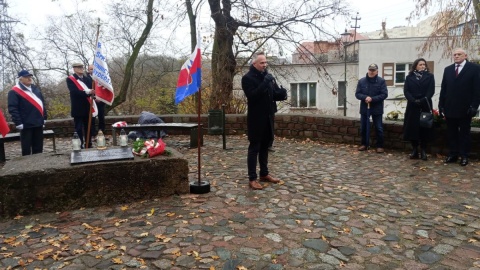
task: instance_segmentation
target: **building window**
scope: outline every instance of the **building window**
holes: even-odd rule
[[[403,84],[405,81],[406,76],[408,75],[410,67],[413,64],[411,63],[397,63],[395,66],[395,83],[398,84]]]
[[[413,63],[383,63],[382,73],[383,75],[383,79],[385,79],[387,86],[394,86],[397,84],[403,84],[405,81],[405,79],[409,72],[410,68]],[[427,61],[427,65],[430,73],[434,75],[434,62],[432,61]]]
[[[316,83],[292,83],[290,88],[291,90],[291,107],[303,108],[316,107]]]

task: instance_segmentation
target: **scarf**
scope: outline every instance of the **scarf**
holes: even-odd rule
[[[414,70],[413,72],[417,80],[420,80],[425,72],[425,70],[420,71]]]

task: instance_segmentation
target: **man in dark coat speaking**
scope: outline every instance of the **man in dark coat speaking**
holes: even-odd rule
[[[480,101],[480,69],[478,65],[467,61],[467,55],[465,50],[458,48],[453,51],[453,56],[454,64],[447,66],[444,71],[441,87],[438,108],[439,108],[440,116],[445,117],[447,125],[447,135],[449,150],[449,154],[444,163],[455,163],[460,155],[461,158],[460,166],[466,166],[468,163],[468,157],[470,149],[470,134],[472,117],[476,115]]]
[[[264,53],[256,53],[253,56],[249,72],[242,77],[242,88],[247,98],[248,108],[247,116],[248,138],[250,143],[248,149],[247,162],[249,182],[250,189],[258,190],[264,188],[258,181],[256,169],[257,165],[257,157],[260,167],[260,181],[275,183],[279,183],[281,180],[273,178],[269,173],[268,166],[268,147],[274,135],[274,114],[276,109],[274,92],[278,87],[273,76],[267,72],[267,61]]]

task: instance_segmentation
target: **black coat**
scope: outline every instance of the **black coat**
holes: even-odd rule
[[[480,69],[478,65],[467,61],[457,78],[455,75],[455,64],[446,67],[443,75],[440,94],[438,107],[443,108],[446,118],[462,118],[467,117],[467,112],[470,107],[477,109],[480,103]]]
[[[275,87],[278,87],[275,82],[265,83],[264,78],[267,73],[266,72],[262,73],[252,66],[251,65],[249,72],[242,77],[242,88],[247,98],[248,110],[247,115],[248,139],[251,141],[260,141],[264,140],[269,141],[273,139],[274,133],[274,115],[277,109],[274,99],[274,91]]]
[[[417,80],[415,74],[411,73],[406,77],[404,85],[404,94],[407,101],[407,105],[404,117],[403,134],[403,139],[407,141],[416,140],[420,140],[420,132],[429,132],[424,130],[420,131],[419,121],[421,112],[427,112],[432,110],[432,100],[435,90],[435,80],[433,74],[425,72],[420,80]],[[421,104],[417,105],[414,100],[421,100]],[[430,105],[430,110],[428,105],[428,104]]]
[[[355,94],[356,98],[361,101],[360,108],[360,114],[367,114],[367,106],[368,104],[364,101],[368,96],[372,98],[370,105],[370,114],[373,115],[383,114],[384,106],[384,101],[388,96],[388,92],[385,80],[377,75],[373,78],[368,78],[368,73],[367,76],[360,79],[358,82]]]
[[[90,104],[88,99],[88,95],[83,91],[78,89],[75,83],[68,77],[66,80],[68,89],[70,93],[71,107],[71,117],[89,117]],[[92,83],[87,76],[83,76],[83,79],[80,79],[87,85],[85,86],[91,87]],[[79,79],[78,75],[74,74],[73,76],[77,79]]]
[[[42,94],[36,86],[32,84],[31,87],[33,94],[41,100],[43,104],[43,116],[37,108],[30,102],[13,90],[8,91],[8,110],[15,125],[18,126],[23,124],[23,128],[27,128],[42,127],[47,119],[47,114],[46,105]],[[20,88],[24,91],[28,91],[25,86],[19,83]]]

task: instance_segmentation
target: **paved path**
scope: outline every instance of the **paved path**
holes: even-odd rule
[[[221,136],[206,136],[202,159],[202,172],[212,185],[212,191],[205,195],[186,195],[122,205],[21,217],[0,222],[0,269],[31,269],[317,269],[480,269],[480,169],[476,161],[463,168],[457,164],[443,165],[440,158],[432,157],[427,161],[410,161],[406,153],[388,151],[384,154],[357,152],[354,146],[277,139],[275,143],[277,151],[270,156],[271,173],[285,181],[278,185],[266,185],[263,191],[252,191],[247,188],[246,165],[247,138],[240,136],[228,136],[227,146],[234,149],[223,151]],[[188,144],[188,136],[166,139],[168,146],[179,147],[189,161],[191,180],[197,176],[197,150],[183,147]],[[11,143],[6,145],[11,157],[17,144]],[[68,148],[68,141],[59,140],[59,147]]]

